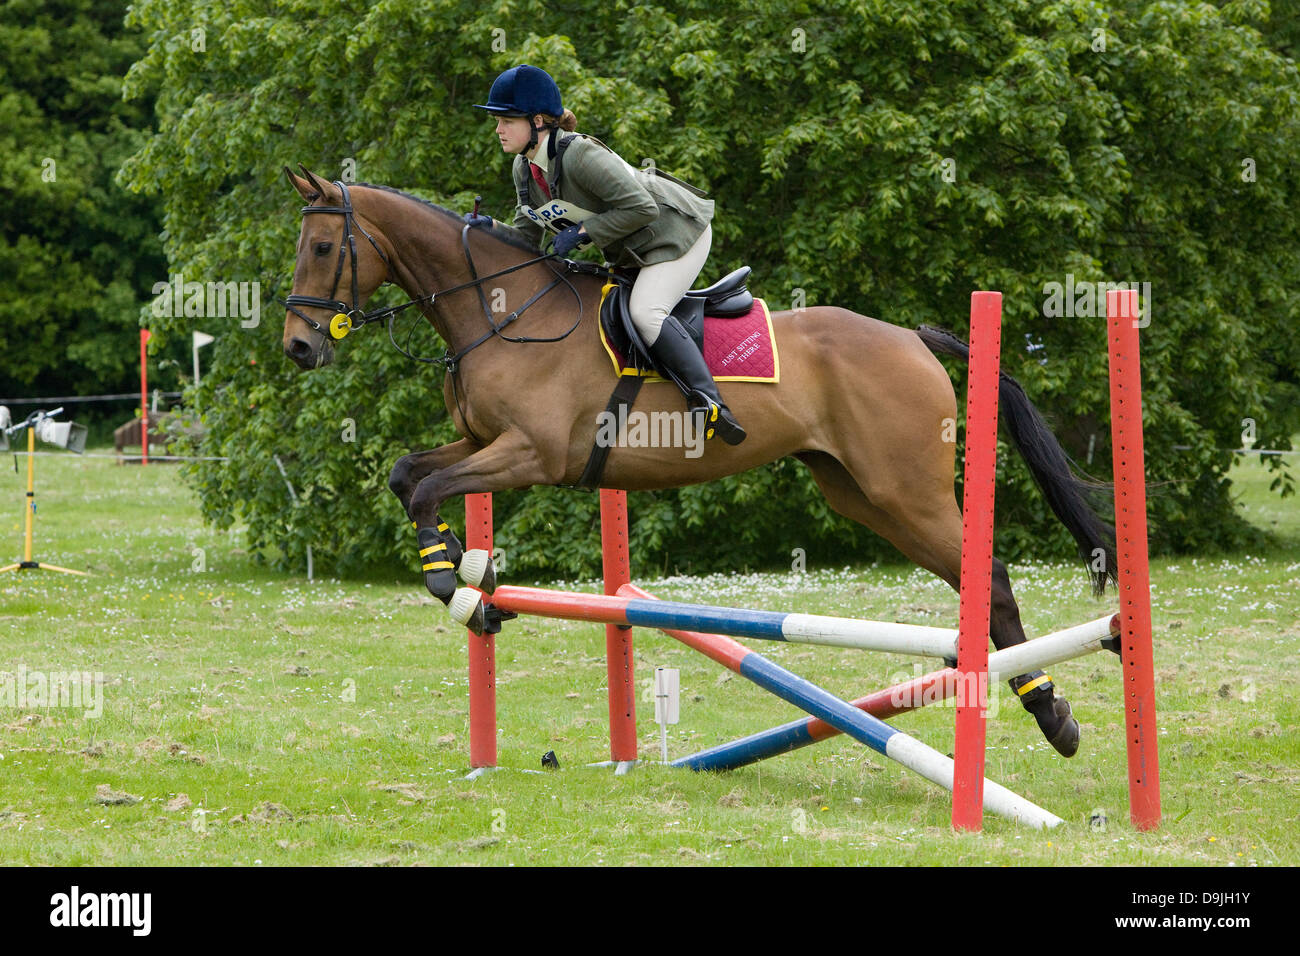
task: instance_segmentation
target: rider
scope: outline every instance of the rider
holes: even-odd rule
[[[562,107],[559,87],[547,72],[526,64],[507,69],[493,82],[487,104],[475,106],[497,116],[496,132],[504,152],[516,154],[512,172],[520,203],[513,226],[536,245],[549,228],[555,230],[554,253],[564,257],[586,242],[594,242],[613,266],[640,268],[628,302],[630,317],[655,361],[675,373],[691,391],[693,404],[704,407],[710,427],[728,444],[737,445],[747,436],[723,401],[702,356],[671,310],[696,280],[710,251],[714,203],[694,188],[652,168],[639,173],[599,140],[577,133],[574,113]],[[491,218],[471,215],[466,220],[492,226]]]

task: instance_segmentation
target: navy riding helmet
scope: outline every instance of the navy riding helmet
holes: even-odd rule
[[[539,113],[559,117],[563,112],[560,91],[552,77],[542,69],[525,64],[507,70],[499,75],[492,85],[487,104],[473,104],[477,107],[494,114],[530,117]]]

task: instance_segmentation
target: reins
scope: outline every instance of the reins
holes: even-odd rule
[[[391,280],[391,263],[373,237],[357,223],[346,183],[335,182],[342,195],[342,206],[308,206],[301,209],[304,214],[326,213],[344,215],[345,235],[340,247],[334,282],[329,298],[292,294],[280,301],[317,332],[338,340],[353,330],[375,321],[386,321],[391,344],[404,356],[414,361],[444,366],[453,376],[464,357],[493,337],[517,344],[544,344],[563,341],[580,325],[585,312],[581,296],[564,272],[575,271],[609,275],[609,270],[584,263],[580,264],[548,253],[483,276],[477,273],[469,243],[471,224],[467,223],[461,229],[462,245],[471,280],[455,286],[411,298],[400,304],[367,311],[361,309],[358,300],[355,230],[359,230],[370,242],[384,262],[387,270],[386,281]],[[486,333],[455,353],[449,347],[443,356],[435,358],[414,355],[396,342],[392,322],[398,314],[415,305],[433,305],[440,298],[468,288],[476,288],[488,327]],[[556,273],[552,281],[535,293],[519,308],[509,314],[499,323],[494,320],[482,283],[549,260],[565,263],[564,270]],[[578,314],[573,324],[562,334],[546,337],[504,335],[503,330],[522,316],[525,311],[563,282],[578,303]],[[352,302],[348,303],[335,298],[342,276],[345,252],[351,252]],[[328,328],[299,310],[298,306],[336,309]]]
[[[487,275],[479,276],[474,264],[468,238],[471,225],[467,223],[462,228],[462,243],[467,265],[472,279],[459,285],[430,294],[414,298],[400,305],[367,313],[378,318],[387,318],[390,340],[400,353],[412,360],[429,364],[441,364],[450,372],[455,372],[462,358],[494,336],[508,342],[521,344],[558,342],[568,337],[580,325],[584,312],[581,296],[563,272],[556,273],[552,281],[533,295],[518,309],[510,313],[499,324],[493,319],[492,311],[482,287],[485,282],[549,260],[569,262],[549,253]],[[450,347],[442,357],[432,358],[413,355],[395,341],[392,317],[412,305],[426,302],[432,305],[438,296],[445,296],[468,288],[476,288],[489,329],[472,343],[453,354]],[[514,336],[505,335],[502,330],[518,319],[526,310],[560,283],[564,283],[578,302],[578,317],[572,325],[560,335],[548,337]]]
[[[406,358],[422,363],[443,366],[451,378],[456,404],[471,438],[476,440],[464,411],[456,376],[461,361],[471,352],[494,337],[514,344],[547,344],[564,340],[578,328],[584,316],[582,297],[565,272],[576,272],[609,277],[613,272],[603,267],[562,258],[551,252],[483,276],[478,276],[469,243],[470,222],[464,223],[461,232],[462,245],[471,280],[455,286],[411,298],[401,304],[365,311],[359,307],[355,230],[359,230],[376,250],[386,267],[385,281],[392,281],[391,263],[377,242],[357,221],[347,185],[336,180],[343,201],[341,206],[305,206],[302,214],[335,214],[344,216],[344,240],[341,244],[330,298],[293,294],[279,301],[315,331],[334,340],[342,339],[351,331],[372,322],[385,321],[391,344]],[[432,358],[413,354],[396,341],[393,322],[398,314],[415,305],[434,305],[437,298],[475,287],[489,329],[467,346],[455,352],[449,347],[441,357]],[[578,306],[577,318],[567,330],[556,336],[542,337],[505,335],[503,330],[521,317],[525,311],[562,283],[572,292]],[[494,320],[483,283],[544,262],[554,269],[553,262],[564,263],[552,280],[499,323]],[[336,298],[343,272],[345,252],[351,255],[351,304]],[[298,306],[335,309],[328,328],[301,311]],[[407,337],[407,345],[415,329],[413,325]]]

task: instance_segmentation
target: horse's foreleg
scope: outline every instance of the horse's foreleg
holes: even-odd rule
[[[430,450],[406,455],[399,459],[390,474],[389,488],[399,499],[405,512],[417,529],[417,541],[419,527],[411,510],[411,499],[419,483],[431,473],[450,466],[481,450],[482,446],[467,439],[462,440]],[[439,535],[438,540],[420,544],[422,565],[431,563],[427,558],[436,552],[426,552],[425,548],[434,548],[441,543],[444,547],[436,550],[437,560],[450,561],[454,570],[462,564],[463,548],[461,542],[447,524],[436,514],[432,525]]]
[[[482,450],[482,446],[466,438],[431,450],[404,455],[396,462],[390,475],[389,484],[390,490],[397,496],[408,516],[414,519],[411,509],[411,500],[416,488],[423,479],[434,472],[449,467]]]
[[[481,631],[483,611],[476,592],[465,594],[453,605],[456,594],[455,566],[449,555],[449,540],[455,536],[439,528],[438,510],[442,502],[453,496],[471,493],[493,492],[539,484],[554,484],[563,477],[563,462],[556,468],[546,468],[532,443],[522,436],[507,433],[488,446],[447,467],[430,473],[420,480],[411,498],[408,512],[415,523],[426,587],[434,596],[452,608],[453,616],[474,630]],[[490,556],[482,552],[468,552],[460,569],[466,581],[489,592],[495,588],[495,575]]]

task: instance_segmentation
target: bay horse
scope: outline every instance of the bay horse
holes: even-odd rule
[[[461,440],[398,459],[389,484],[416,529],[426,587],[445,603],[452,603],[456,567],[477,564],[464,578],[490,592],[496,579],[484,552],[462,553],[460,542],[438,515],[441,503],[456,495],[577,482],[591,450],[599,419],[616,380],[596,330],[602,278],[573,271],[508,229],[466,226],[460,215],[389,187],[321,182],[305,168],[301,177],[285,168],[287,178],[306,202],[283,334],[283,351],[303,370],[330,364],[336,338],[369,321],[392,317],[392,308],[363,312],[364,302],[386,281],[399,286],[422,312],[449,350],[442,395]],[[939,329],[907,330],[839,307],[819,306],[770,314],[780,354],[780,384],[725,383],[725,400],[751,435],[737,447],[714,441],[696,458],[653,447],[612,447],[600,484],[615,489],[654,490],[712,481],[791,455],[805,464],[833,510],[879,533],[913,561],[959,590],[963,522],[955,491],[955,389],[937,355],[969,359],[966,343]],[[1000,383],[1000,417],[1051,507],[1073,536],[1099,595],[1116,572],[1113,530],[1093,510],[1088,493],[1096,487],[1073,474],[1068,457],[1018,384],[1004,373]],[[1010,681],[1049,742],[1066,757],[1077,751],[1080,730],[1068,702],[1040,671]],[[1005,564],[993,560],[990,637],[999,650],[1026,641]],[[643,412],[683,412],[684,398],[671,383],[650,382],[641,391],[636,407]]]

